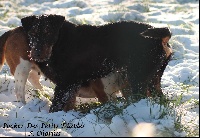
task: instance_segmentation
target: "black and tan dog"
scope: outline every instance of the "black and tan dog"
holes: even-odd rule
[[[52,104],[50,108],[50,112],[60,111],[64,109],[66,111],[73,108],[77,89],[83,84],[91,80],[95,80],[104,77],[114,71],[124,68],[127,70],[128,81],[131,85],[131,89],[128,95],[124,94],[126,98],[133,96],[136,98],[141,97],[137,94],[143,94],[149,89],[150,92],[155,91],[162,93],[160,86],[160,80],[171,54],[171,50],[168,42],[171,37],[171,33],[168,28],[155,28],[147,24],[130,21],[125,21],[108,24],[102,26],[78,25],[65,20],[64,16],[54,15],[41,15],[39,16],[29,16],[22,19],[22,25],[27,33],[29,41],[29,45],[31,49],[30,56],[37,64],[46,77],[53,81],[56,85]]]

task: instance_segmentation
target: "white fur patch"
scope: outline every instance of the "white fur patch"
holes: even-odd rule
[[[31,63],[29,61],[25,60],[24,61],[21,57],[20,59],[20,63],[17,66],[14,74],[15,82],[15,93],[18,101],[19,101],[25,104],[26,103],[25,100],[25,85],[27,81],[28,76],[31,68]]]

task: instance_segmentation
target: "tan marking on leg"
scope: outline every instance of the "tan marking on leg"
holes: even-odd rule
[[[34,88],[42,90],[43,87],[42,86],[39,80],[41,76],[41,72],[40,74],[36,71],[35,70],[31,70],[29,73],[28,80],[33,86]]]
[[[104,86],[101,80],[102,79],[96,79],[98,80],[91,81],[91,83],[90,84],[94,92],[96,93],[98,100],[99,101],[103,103],[107,102],[108,100],[108,98],[104,90]]]
[[[116,72],[115,73],[111,73],[104,78],[101,78],[102,82],[104,86],[104,90],[109,100],[111,100],[116,98],[116,93],[117,95],[120,91],[121,86],[122,86],[121,82],[122,81],[117,79],[121,79],[119,75],[121,74]],[[119,83],[117,82],[120,81]]]

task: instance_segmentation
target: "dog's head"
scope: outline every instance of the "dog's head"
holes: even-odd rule
[[[57,42],[59,34],[59,31],[62,26],[65,19],[65,17],[58,15],[41,15],[37,16],[33,15],[34,16],[29,16],[21,19],[22,25],[25,31],[27,32],[29,40],[30,40],[29,45],[31,47],[30,56],[33,60],[40,62],[41,62],[45,61],[49,59],[51,55],[53,45]]]
[[[161,38],[162,40],[162,45],[167,45],[169,40],[170,39],[172,34],[170,30],[168,30],[170,29],[166,27],[162,28],[157,28],[151,27],[153,28],[150,28],[141,33],[142,36],[146,37],[157,38]]]
[[[142,36],[147,37],[158,39],[160,39],[163,47],[164,52],[165,50],[166,58],[168,58],[172,53],[171,46],[168,44],[170,43],[168,43],[172,35],[171,30],[170,32],[169,28],[166,27],[162,28],[157,28],[151,27],[153,28],[150,28],[141,33]]]

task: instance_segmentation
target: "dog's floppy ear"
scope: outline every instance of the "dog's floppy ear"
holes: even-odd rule
[[[35,15],[31,15],[33,16],[28,16],[21,19],[21,22],[24,29],[28,32],[31,28],[33,23],[37,18]]]
[[[61,27],[63,25],[65,18],[65,17],[60,15],[56,15],[50,14],[52,15],[48,15],[48,18],[51,18],[51,20],[53,24],[59,26],[57,27]]]
[[[145,37],[158,38],[162,38],[167,37],[167,36],[171,38],[172,33],[170,32],[169,28],[165,27],[163,28],[149,28],[140,34]]]

